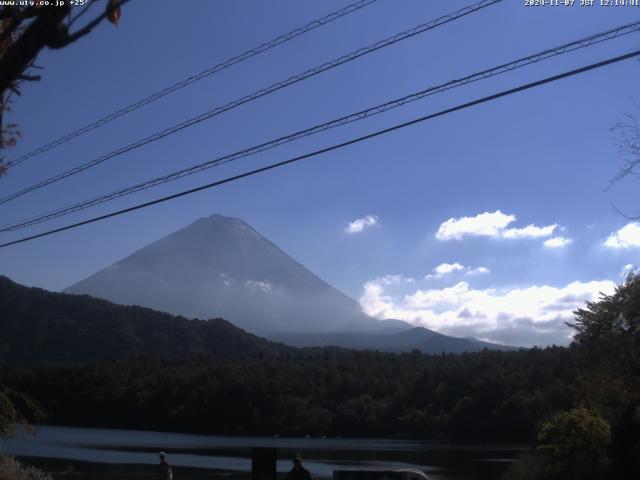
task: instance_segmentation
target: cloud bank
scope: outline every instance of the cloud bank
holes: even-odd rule
[[[499,343],[524,346],[560,344],[568,344],[573,331],[564,323],[573,320],[573,311],[584,306],[586,300],[596,300],[601,293],[612,294],[615,284],[611,281],[574,282],[562,287],[544,285],[506,290],[489,289],[481,290],[472,288],[468,282],[461,281],[452,286],[439,289],[417,289],[400,296],[391,294],[385,289],[386,285],[377,278],[364,284],[360,303],[365,313],[380,319],[398,319],[446,334],[462,337],[471,336]]]
[[[516,221],[516,216],[502,213],[499,209],[494,212],[484,212],[475,216],[471,217],[450,218],[440,225],[435,235],[438,240],[458,240],[468,236],[514,239],[548,237],[552,235],[557,227],[557,224],[542,226],[537,226],[532,224],[519,228],[506,228]]]

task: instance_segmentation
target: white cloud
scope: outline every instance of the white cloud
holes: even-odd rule
[[[366,228],[374,226],[378,224],[378,217],[375,215],[368,215],[362,218],[359,218],[349,223],[345,229],[345,233],[352,234],[359,233],[365,230]]]
[[[377,278],[375,281],[383,285],[395,285],[403,283],[413,283],[414,279],[409,277],[405,277],[401,275],[387,275],[382,277]]]
[[[544,243],[544,246],[550,248],[561,248],[567,246],[573,242],[573,240],[572,239],[560,236],[558,236],[546,240]]]
[[[515,220],[515,215],[508,215],[504,214],[499,210],[491,213],[487,212],[482,213],[473,217],[462,217],[458,219],[451,218],[441,224],[436,234],[436,238],[442,240],[459,239],[467,235],[498,237],[505,227]]]
[[[640,247],[640,222],[631,222],[610,235],[603,244],[607,247],[616,249],[627,248]]]
[[[270,292],[272,290],[272,286],[271,282],[250,280],[245,282],[245,286],[253,290],[262,291],[260,292],[266,293]]]
[[[450,218],[440,225],[436,233],[436,239],[443,240],[460,239],[466,236],[482,236],[496,238],[518,239],[525,238],[534,238],[547,237],[553,234],[558,225],[537,226],[532,224],[519,228],[505,228],[516,220],[516,216],[504,214],[499,209],[494,212],[484,212],[473,217]]]
[[[447,275],[452,274],[456,272],[463,272],[467,275],[471,275],[484,274],[490,273],[490,270],[487,268],[482,266],[475,268],[468,267],[463,265],[458,262],[452,263],[442,263],[433,269],[434,274],[429,274],[425,276],[425,279],[437,278],[441,278]]]
[[[466,273],[466,275],[472,275],[487,274],[491,273],[490,269],[487,269],[489,268],[482,266],[480,266],[476,268],[469,268]]]
[[[458,336],[472,336],[498,342],[522,345],[547,344],[565,344],[569,342],[571,331],[564,322],[573,320],[573,311],[584,306],[585,301],[597,299],[600,292],[611,294],[615,284],[611,281],[574,282],[562,287],[554,287],[545,285],[505,290],[488,289],[484,290],[472,289],[468,282],[459,282],[455,285],[440,289],[419,289],[402,296],[394,296],[385,291],[384,285],[374,280],[364,284],[360,303],[365,313],[380,319],[391,318],[398,319],[443,333]]]
[[[434,272],[439,275],[444,275],[458,271],[464,270],[466,268],[458,262],[452,264],[448,263],[442,263],[434,268]]]
[[[552,235],[557,226],[557,224],[550,225],[542,227],[539,227],[532,224],[522,228],[515,228],[509,229],[504,231],[502,235],[505,238],[512,238],[516,239],[521,238],[532,238],[547,237]]]

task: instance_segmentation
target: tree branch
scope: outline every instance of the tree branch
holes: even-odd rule
[[[18,80],[29,81],[39,81],[41,80],[41,76],[39,75],[29,75],[23,74],[18,77]]]
[[[47,45],[50,39],[60,36],[61,28],[64,27],[63,21],[70,9],[68,5],[43,8],[40,13],[13,44],[9,46],[0,60],[0,95],[13,86],[16,80],[34,60],[43,47]]]
[[[68,34],[49,43],[48,46],[53,49],[57,49],[65,47],[83,37],[87,35],[97,26],[117,9],[129,2],[131,0],[122,0],[118,2],[111,2],[104,12],[83,27],[72,34]]]
[[[93,5],[98,1],[96,0],[88,0],[88,2],[85,6],[78,14],[74,16],[69,20],[68,25],[70,27],[78,20],[90,10]]]

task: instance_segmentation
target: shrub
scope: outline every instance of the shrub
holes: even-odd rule
[[[14,457],[0,453],[0,480],[52,480],[51,476],[34,467],[26,466],[17,461]]]

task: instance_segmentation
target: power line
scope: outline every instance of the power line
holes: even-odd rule
[[[16,240],[0,244],[0,248],[6,247],[61,232],[151,206],[228,183],[310,158],[351,145],[358,143],[413,125],[438,117],[523,91],[599,68],[626,60],[630,58],[640,56],[640,49],[635,51],[592,64],[526,84],[469,102],[435,113],[427,115],[362,136],[299,156],[275,163],[194,188],[103,215]]]
[[[0,205],[8,202],[33,191],[64,179],[102,163],[110,159],[153,142],[244,104],[341,65],[388,46],[438,27],[504,0],[483,0],[474,4],[415,27],[357,50],[332,61],[328,62],[248,95],[183,122],[168,128],[97,158],[60,174],[54,176],[0,199]]]
[[[6,167],[12,167],[70,141],[75,138],[103,126],[112,121],[160,99],[190,85],[239,63],[276,47],[306,33],[359,10],[374,3],[379,0],[360,0],[339,10],[332,12],[321,18],[314,20],[303,26],[286,33],[232,58],[226,60],[148,96],[65,135],[51,142],[8,162]]]
[[[451,81],[424,89],[418,92],[341,117],[258,145],[168,174],[88,200],[76,204],[1,226],[0,232],[15,231],[100,204],[193,174],[277,147],[277,146],[373,116],[435,94],[510,71],[569,52],[584,48],[631,33],[640,31],[640,21],[621,26],[530,55],[522,58]]]

